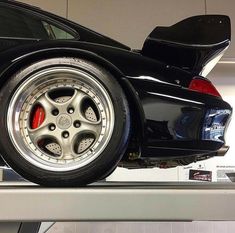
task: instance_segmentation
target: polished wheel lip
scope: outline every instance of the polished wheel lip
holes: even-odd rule
[[[34,74],[27,78],[17,89],[11,99],[8,110],[7,115],[9,120],[7,126],[9,135],[12,142],[14,146],[22,157],[24,157],[27,161],[40,168],[51,171],[68,171],[76,169],[83,167],[88,164],[95,160],[101,154],[108,144],[111,138],[113,132],[115,120],[114,110],[111,98],[105,88],[97,79],[91,72],[88,73],[83,70],[64,66],[54,67],[45,69]],[[102,111],[106,114],[107,131],[104,131],[104,125],[102,130],[103,139],[98,139],[101,146],[98,145],[94,150],[90,150],[87,156],[81,157],[81,161],[76,161],[68,162],[66,160],[64,164],[53,163],[53,159],[49,159],[46,163],[41,157],[35,155],[35,151],[28,147],[28,143],[25,138],[22,139],[21,135],[22,129],[15,119],[19,119],[20,117],[21,110],[25,100],[27,99],[28,95],[32,88],[44,82],[44,79],[50,77],[50,84],[53,80],[57,81],[63,79],[56,77],[60,74],[67,74],[68,75],[64,80],[68,79],[82,83],[84,86],[84,88],[88,86],[91,91],[95,88],[97,93],[92,97],[100,99],[101,105],[105,105]]]

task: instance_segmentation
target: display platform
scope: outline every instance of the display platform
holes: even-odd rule
[[[124,183],[112,182],[97,183],[86,187],[74,188],[44,188],[30,183],[20,182],[3,182],[0,186],[0,204],[1,208],[0,215],[0,219],[3,223],[7,221],[16,222],[29,221],[33,222],[58,221],[164,221],[223,220],[229,221],[235,220],[235,184],[231,183],[222,184],[194,183]]]

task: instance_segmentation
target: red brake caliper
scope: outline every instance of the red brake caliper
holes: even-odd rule
[[[44,110],[41,106],[37,106],[34,110],[31,118],[31,128],[34,129],[38,128],[43,122],[45,118],[45,114]]]

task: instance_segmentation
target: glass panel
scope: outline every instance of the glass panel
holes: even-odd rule
[[[21,10],[5,7],[0,7],[0,37],[23,38],[31,38],[47,40],[66,39],[74,39],[74,36],[67,32],[66,30],[62,29],[43,20],[39,17],[21,11]]]
[[[48,23],[49,22],[42,21],[43,24],[47,32],[50,39],[74,39],[74,36],[73,36],[66,31],[53,25]]]
[[[24,14],[24,13],[18,10],[12,8],[0,7],[0,36],[2,37],[6,37],[27,38],[31,38],[48,39],[48,35],[41,21],[37,18],[33,16],[28,14]]]
[[[74,36],[73,36],[67,32],[53,25],[51,25],[52,31],[53,31],[56,38],[57,39],[74,39]]]

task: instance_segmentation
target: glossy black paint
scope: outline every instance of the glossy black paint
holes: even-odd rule
[[[161,165],[162,161],[178,161],[186,158],[201,159],[216,155],[219,150],[225,146],[224,135],[232,111],[231,106],[220,98],[192,91],[187,88],[195,74],[195,70],[191,68],[185,69],[164,59],[160,60],[141,51],[134,51],[122,44],[67,20],[24,4],[10,1],[0,1],[0,7],[9,6],[45,18],[50,21],[59,24],[74,33],[76,38],[72,40],[43,40],[36,38],[2,38],[0,33],[0,86],[4,85],[5,81],[14,73],[21,68],[36,61],[51,57],[60,57],[67,56],[86,59],[94,62],[104,67],[112,73],[124,89],[131,110],[132,128],[131,138],[128,150],[123,158],[123,165],[129,167],[135,166],[142,167]],[[214,57],[219,52],[211,49]],[[203,54],[203,49],[197,47],[197,51]]]
[[[200,16],[196,16],[185,19],[169,27],[156,27],[150,34],[146,40],[143,47],[142,52],[143,55],[159,60],[163,61],[171,65],[173,65],[189,71],[196,75],[198,75],[204,70],[208,63],[222,53],[229,46],[231,38],[231,26],[229,17],[222,15],[202,15]]]
[[[80,40],[83,41],[94,43],[104,44],[112,46],[119,47],[125,49],[130,50],[130,48],[112,39],[98,33],[87,28],[65,19],[61,17],[45,11],[42,11],[40,8],[31,6],[30,5],[19,2],[12,0],[1,0],[0,3],[0,7],[9,7],[16,10],[22,10],[22,12],[25,12],[39,17],[55,24],[63,28],[64,28],[74,35],[75,38]]]

